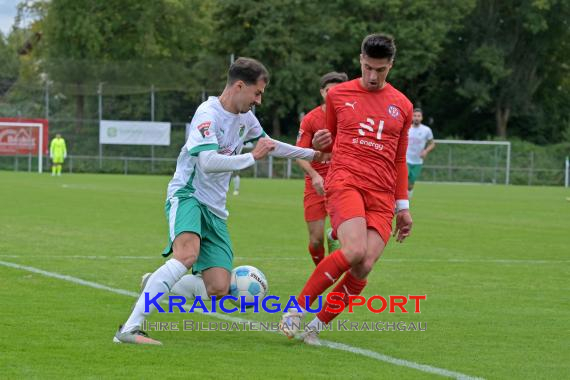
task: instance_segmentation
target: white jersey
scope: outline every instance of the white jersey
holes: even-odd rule
[[[413,125],[409,128],[408,139],[408,145],[406,157],[407,157],[407,163],[414,164],[423,164],[423,160],[419,155],[426,146],[427,142],[434,139],[432,131],[428,126],[421,124],[417,127]]]
[[[214,214],[225,220],[228,216],[228,212],[226,208],[226,198],[232,172],[212,173],[204,173],[198,164],[198,155],[200,151],[215,150],[219,154],[228,156],[240,154],[245,143],[256,140],[265,134],[258,120],[251,111],[241,114],[234,114],[225,110],[217,97],[210,97],[198,107],[190,124],[189,136],[178,157],[176,171],[168,186],[167,199],[182,196],[193,196],[201,203],[206,205]]]

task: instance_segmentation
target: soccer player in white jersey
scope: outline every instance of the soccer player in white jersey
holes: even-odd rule
[[[413,112],[412,124],[408,134],[408,145],[406,157],[408,169],[408,199],[412,199],[414,184],[419,179],[422,169],[424,160],[427,156],[435,147],[434,137],[431,128],[421,123],[423,119],[423,111],[419,108],[415,108]]]
[[[219,97],[211,97],[199,106],[191,122],[189,138],[179,154],[175,175],[169,183],[165,208],[169,227],[169,242],[162,255],[166,257],[172,254],[170,259],[145,279],[142,292],[125,324],[120,327],[114,338],[115,343],[162,344],[158,341],[150,338],[140,329],[148,313],[144,313],[146,292],[149,300],[155,298],[157,294],[170,292],[193,298],[198,295],[205,299],[214,295],[220,298],[228,293],[233,262],[233,250],[226,223],[227,216],[226,199],[232,172],[246,168],[270,154],[277,157],[296,158],[319,161],[323,158],[322,153],[310,149],[297,147],[271,139],[265,133],[251,109],[261,104],[262,95],[269,80],[269,75],[262,63],[250,58],[239,58],[230,66],[225,89]],[[251,153],[241,154],[243,145],[252,141],[258,141]],[[193,275],[186,274],[191,267]]]

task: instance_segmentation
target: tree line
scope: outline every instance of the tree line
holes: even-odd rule
[[[566,0],[414,0],[266,0],[262,2],[251,0],[52,0],[48,1],[24,1],[20,4],[16,27],[6,36],[0,37],[0,115],[13,117],[17,109],[22,116],[41,117],[41,96],[32,101],[24,89],[52,84],[52,93],[71,100],[57,110],[59,116],[74,120],[78,131],[100,85],[108,93],[113,93],[117,117],[139,118],[148,111],[131,100],[137,88],[152,88],[165,93],[158,105],[157,119],[185,121],[200,102],[197,93],[215,94],[221,90],[231,55],[256,57],[270,69],[271,79],[262,106],[256,111],[266,130],[274,135],[295,134],[300,114],[319,104],[318,78],[331,70],[346,72],[352,79],[360,75],[358,56],[362,37],[373,32],[383,32],[395,36],[398,50],[389,80],[421,108],[439,137],[477,139],[514,137],[542,144],[570,141],[570,2]]]

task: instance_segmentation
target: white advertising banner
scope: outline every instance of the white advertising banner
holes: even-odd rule
[[[171,123],[167,122],[154,122],[132,121],[122,121],[100,120],[100,131],[99,136],[100,140],[100,144],[113,144],[136,145],[162,145],[166,146],[170,145],[170,139]]]

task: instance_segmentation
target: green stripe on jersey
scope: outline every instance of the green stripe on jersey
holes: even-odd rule
[[[202,144],[204,145],[199,145],[194,147],[189,151],[190,155],[194,156],[198,156],[199,152],[209,150],[218,150],[219,147],[218,144]]]

